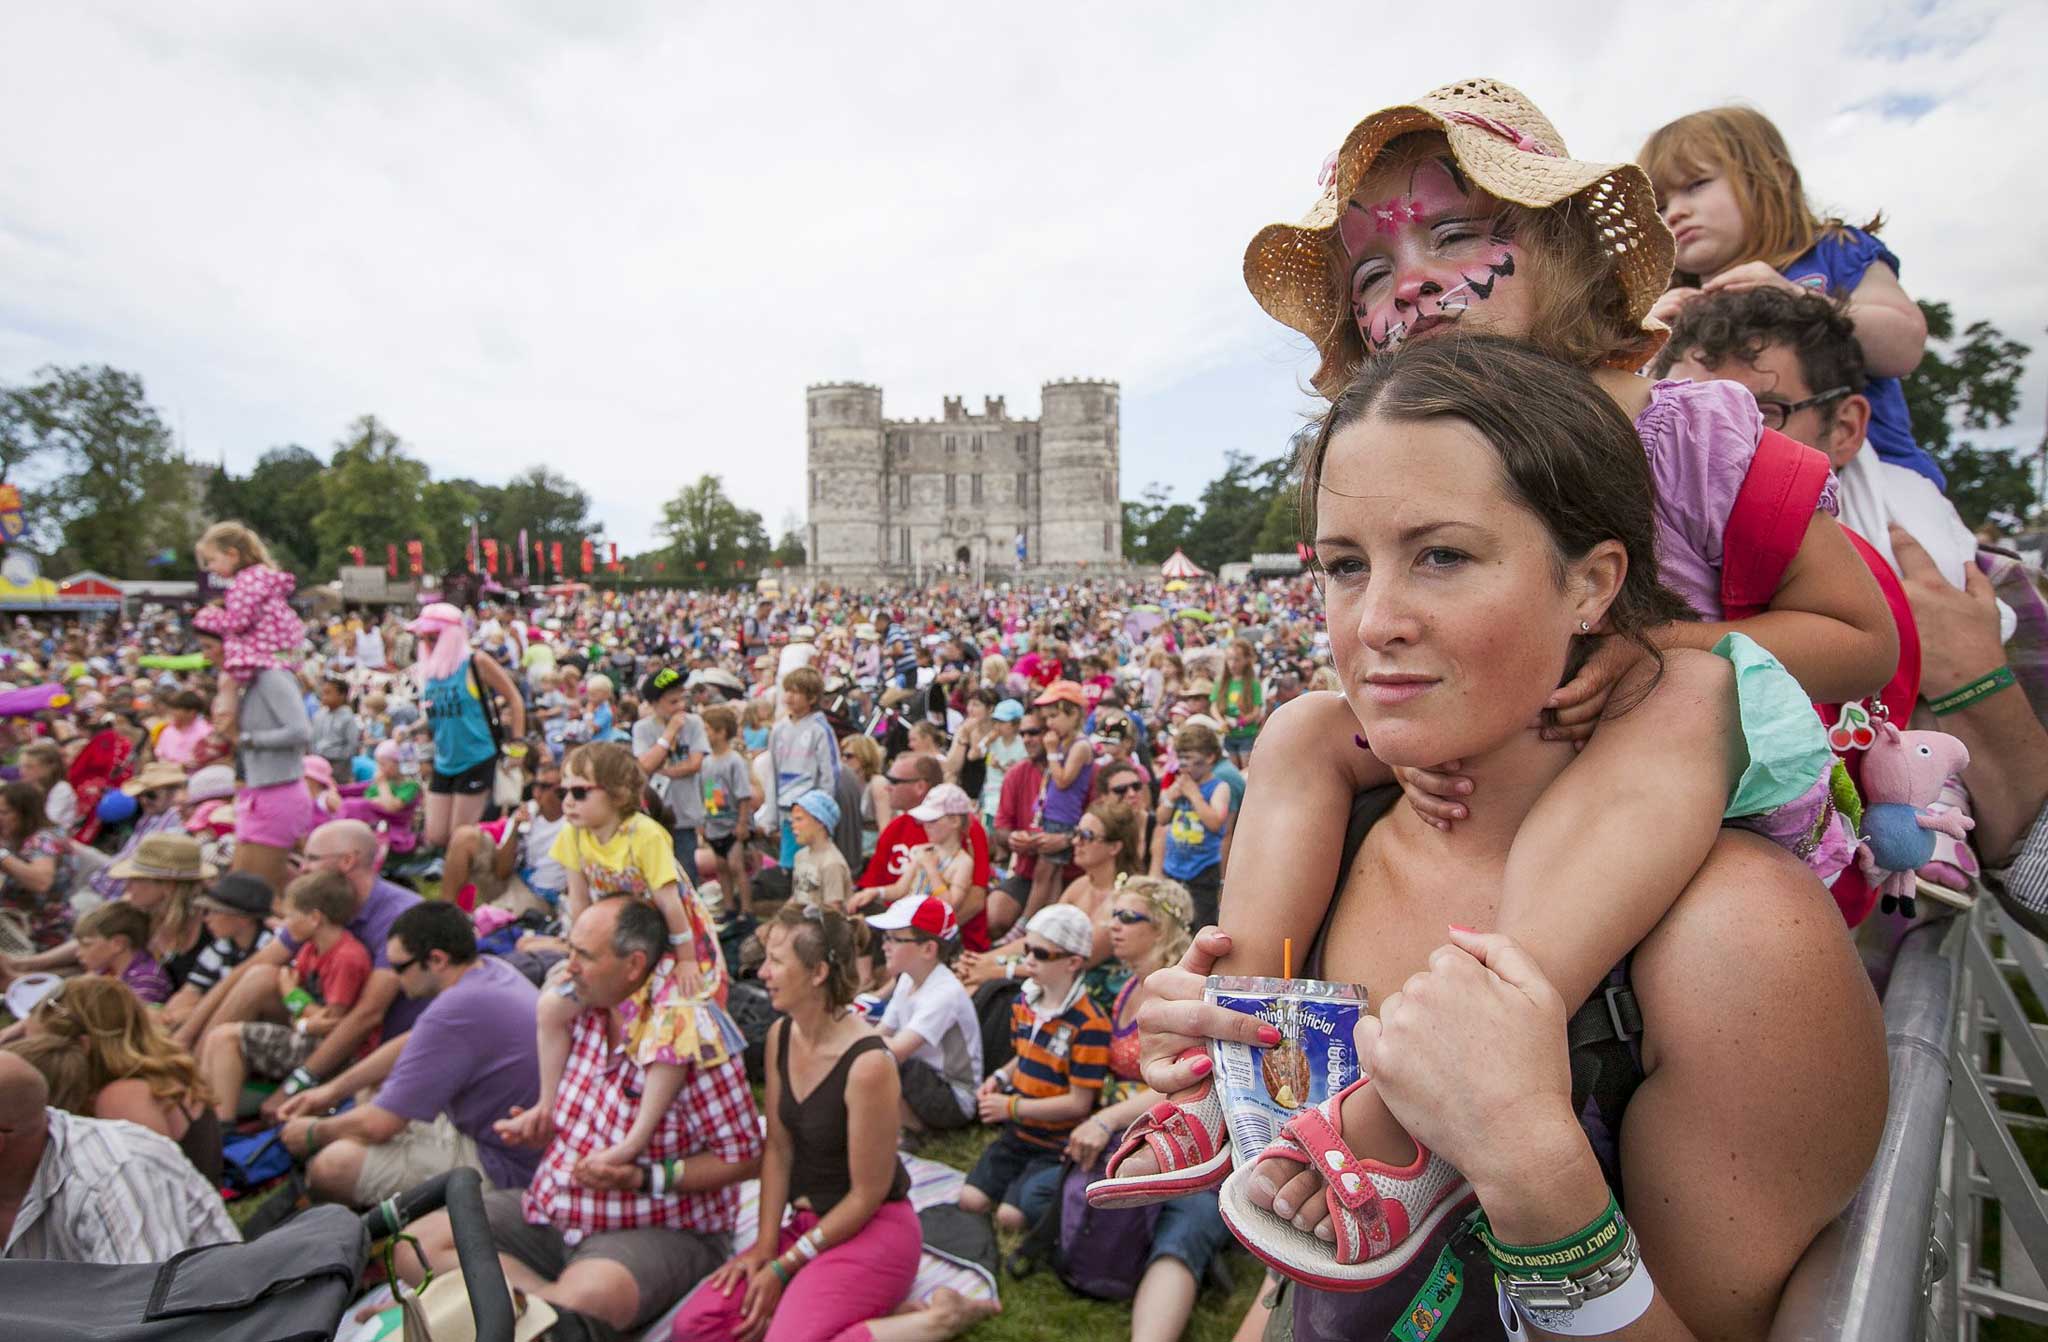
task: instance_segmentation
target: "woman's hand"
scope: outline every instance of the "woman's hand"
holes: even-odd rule
[[[736,1286],[749,1280],[753,1273],[770,1261],[773,1255],[766,1246],[756,1243],[712,1272],[705,1281],[705,1288],[728,1296]]]
[[[1648,654],[1639,644],[1618,635],[1601,636],[1574,678],[1551,695],[1545,706],[1549,721],[1540,724],[1539,731],[1544,740],[1570,741],[1580,745],[1591,735],[1616,684]]]
[[[1112,1135],[1108,1126],[1099,1115],[1093,1115],[1083,1121],[1072,1130],[1066,1148],[1066,1154],[1077,1169],[1092,1169],[1105,1149]]]
[[[764,1335],[785,1288],[784,1283],[771,1266],[764,1264],[753,1271],[748,1281],[741,1320],[733,1335],[735,1342],[757,1342]]]
[[[1217,960],[1230,952],[1231,938],[1218,927],[1203,928],[1177,965],[1156,970],[1143,981],[1146,998],[1138,1012],[1142,1078],[1148,1086],[1169,1097],[1194,1087],[1209,1075],[1213,1065],[1205,1050],[1210,1038],[1248,1043],[1278,1043],[1278,1031],[1254,1017],[1202,1000],[1207,978]],[[1181,1055],[1191,1050],[1204,1050],[1185,1061]]]
[[[1362,1017],[1356,1031],[1360,1064],[1391,1113],[1409,1133],[1484,1187],[1552,1158],[1558,1133],[1577,1130],[1572,1105],[1565,1005],[1536,964],[1509,936],[1451,927],[1450,942],[1431,953],[1427,967],[1382,1001],[1377,1017]]]
[[[1470,795],[1473,787],[1472,781],[1459,773],[1461,762],[1453,759],[1432,770],[1396,767],[1392,771],[1411,807],[1428,823],[1447,832],[1453,822],[1469,818],[1469,809],[1461,799]]]
[[[287,1120],[303,1117],[317,1117],[330,1113],[345,1098],[334,1089],[332,1081],[308,1088],[290,1097],[283,1102],[278,1111],[280,1117]]]

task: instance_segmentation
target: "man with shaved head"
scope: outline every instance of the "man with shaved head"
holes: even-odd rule
[[[286,1099],[340,1072],[356,1058],[362,1044],[381,1026],[383,1039],[405,1033],[425,1007],[425,1001],[405,997],[386,957],[390,928],[400,914],[420,901],[418,894],[378,876],[378,840],[368,825],[353,819],[337,819],[320,826],[307,838],[301,864],[303,872],[334,870],[347,878],[358,904],[346,927],[371,953],[374,971],[351,1009],[265,1104],[265,1116],[273,1118]],[[206,1032],[239,1028],[241,1021],[285,1022],[287,1018],[279,988],[279,971],[289,963],[299,946],[282,931],[270,944],[259,950],[207,994],[177,1036],[181,1046],[195,1050]]]
[[[48,1107],[47,1083],[35,1068],[12,1052],[0,1052],[0,1256],[9,1259],[121,1264],[162,1262],[189,1248],[241,1239],[218,1194],[170,1139],[128,1121],[91,1119]]]

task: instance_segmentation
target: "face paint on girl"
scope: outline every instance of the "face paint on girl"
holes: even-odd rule
[[[1515,275],[1520,253],[1490,197],[1466,185],[1450,159],[1436,156],[1408,168],[1368,173],[1337,223],[1347,262],[1353,317],[1369,352],[1380,353],[1470,315],[1488,314],[1481,328],[1503,335],[1525,334],[1530,318],[1526,285],[1505,284]]]

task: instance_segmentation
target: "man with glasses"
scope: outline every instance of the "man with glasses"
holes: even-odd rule
[[[567,871],[552,853],[552,846],[565,824],[560,765],[544,759],[535,771],[529,800],[510,814],[494,822],[459,828],[452,837],[446,855],[442,887],[458,898],[465,886],[474,883],[474,904],[503,907],[516,914],[553,911],[567,885]]]
[[[923,803],[929,791],[944,781],[942,761],[935,756],[905,753],[891,760],[884,775],[889,788],[889,801],[896,815],[878,837],[877,847],[855,884],[857,890],[882,889],[894,884],[909,867],[911,850],[930,841],[923,825],[910,812]],[[988,833],[971,813],[966,819],[963,842],[974,860],[966,906],[976,905],[975,892],[987,895],[991,880]],[[973,951],[987,950],[989,942],[988,913],[985,908],[961,926],[962,946]]]
[[[1693,380],[1724,379],[1739,383],[1754,393],[1765,425],[1825,454],[1838,475],[1839,520],[1897,568],[1888,532],[1895,525],[1914,537],[1953,586],[1963,587],[1965,565],[1975,563],[1976,539],[1937,485],[1915,470],[1883,461],[1867,439],[1872,407],[1861,391],[1866,382],[1864,359],[1844,304],[1816,294],[1764,287],[1706,295],[1685,306],[1658,361],[1660,375]]]
[[[353,1007],[262,1107],[265,1118],[274,1117],[287,1099],[341,1070],[380,1023],[383,1038],[394,1038],[410,1029],[425,1004],[403,996],[388,964],[387,947],[391,926],[405,910],[421,902],[417,893],[379,878],[377,867],[379,853],[376,835],[364,822],[344,819],[327,822],[307,837],[301,870],[334,869],[346,878],[356,899],[356,913],[345,926],[371,954],[373,971]],[[192,1049],[210,1028],[251,1020],[284,1023],[287,1019],[277,976],[296,954],[299,944],[287,933],[282,932],[210,991],[177,1035],[182,1046]]]
[[[538,989],[502,959],[479,955],[471,919],[452,903],[424,900],[400,914],[391,927],[385,958],[404,995],[424,1005],[413,1027],[338,1075],[287,1100],[282,1108],[284,1146],[307,1163],[308,1180],[316,1198],[366,1207],[455,1167],[476,1168],[490,1188],[523,1188],[539,1164],[536,1150],[508,1145],[492,1127],[515,1106],[531,1106],[539,1093],[535,1018]],[[369,1087],[379,1087],[375,1100],[329,1118],[333,1109]]]

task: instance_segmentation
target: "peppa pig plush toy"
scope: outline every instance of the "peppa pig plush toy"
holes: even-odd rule
[[[1865,803],[1857,852],[1859,869],[1881,898],[1881,909],[1888,913],[1896,907],[1908,917],[1915,916],[1915,872],[1932,858],[1937,830],[1962,841],[1975,822],[1958,811],[1932,812],[1927,808],[1937,799],[1946,780],[1969,766],[1969,754],[1962,742],[1949,734],[1927,731],[1900,731],[1893,723],[1880,722],[1862,765],[1861,782]]]

